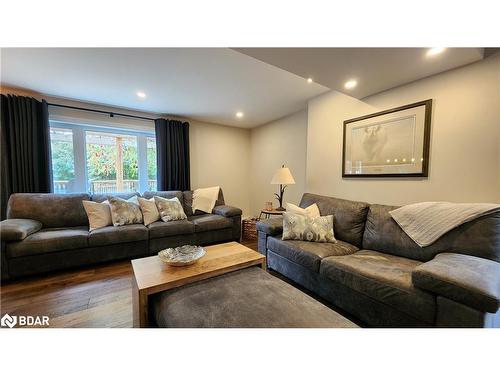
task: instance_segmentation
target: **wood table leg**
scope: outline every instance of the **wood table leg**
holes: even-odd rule
[[[133,328],[143,328],[148,327],[148,298],[147,294],[143,291],[139,290],[135,278],[132,278],[132,290],[133,324]]]

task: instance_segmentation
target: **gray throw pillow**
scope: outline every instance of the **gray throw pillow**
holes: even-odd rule
[[[143,219],[142,213],[139,205],[117,197],[111,197],[109,200],[111,211],[111,215],[113,226],[120,226],[124,225],[142,223]]]
[[[177,197],[170,199],[154,196],[154,200],[160,214],[161,219],[165,222],[181,220],[188,219],[179,200]]]
[[[333,215],[324,216],[313,218],[308,216],[289,213],[283,213],[283,229],[282,240],[298,240],[316,242],[326,242],[335,243],[337,242],[334,236],[333,223]]]

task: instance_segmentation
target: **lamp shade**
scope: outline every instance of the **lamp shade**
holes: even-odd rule
[[[288,167],[282,167],[277,170],[274,175],[271,181],[271,184],[282,185],[288,185],[295,184],[295,181]]]

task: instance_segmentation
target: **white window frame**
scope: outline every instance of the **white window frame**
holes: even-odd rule
[[[75,191],[90,192],[90,188],[87,173],[86,136],[86,131],[97,132],[102,132],[114,134],[119,134],[135,136],[137,140],[139,191],[141,194],[148,190],[147,148],[147,137],[157,138],[154,132],[125,129],[112,126],[108,127],[104,126],[97,126],[71,123],[63,121],[55,120],[50,119],[50,128],[68,129],[72,130],[73,136],[73,149],[74,159],[75,181]]]

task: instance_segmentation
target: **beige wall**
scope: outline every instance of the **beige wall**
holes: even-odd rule
[[[274,198],[274,193],[278,191],[278,186],[269,184],[275,171],[283,164],[290,168],[296,182],[295,186],[291,185],[286,188],[284,202],[298,203],[305,189],[306,168],[307,126],[307,110],[299,112],[251,130],[251,144],[250,163],[251,167],[250,198],[252,215],[258,215],[265,202],[271,200],[276,207],[278,202]]]
[[[251,179],[249,155],[250,151],[250,130],[189,120],[190,124],[190,151],[191,173],[191,187],[194,188],[218,185],[223,189],[226,203],[241,208],[244,215],[250,215],[250,183]]]
[[[500,202],[500,56],[498,54],[480,62],[431,77],[372,96],[361,101],[336,92],[331,92],[311,100],[308,108],[307,191],[344,198],[386,204],[404,204],[419,201]],[[422,100],[433,98],[429,178],[425,179],[341,179],[342,147],[342,128],[344,120],[366,114]]]

